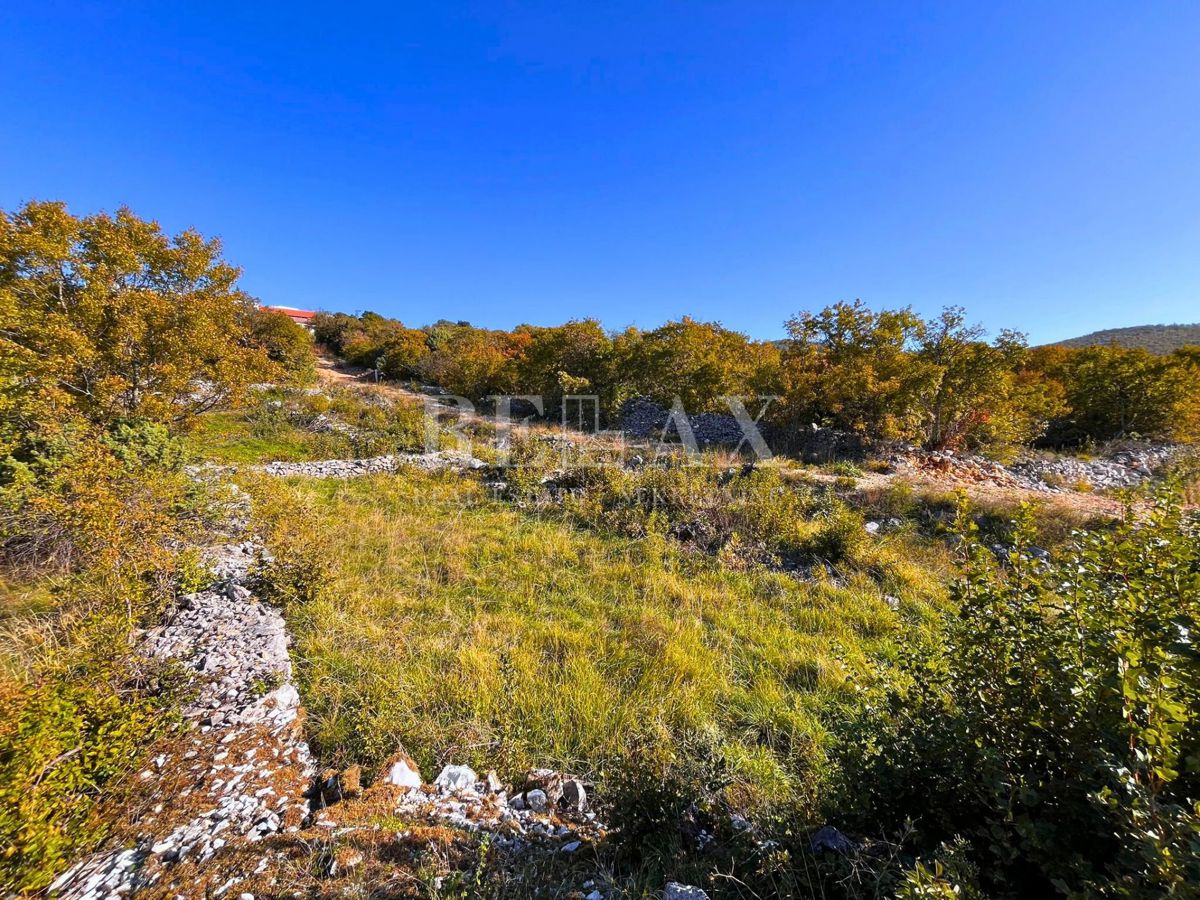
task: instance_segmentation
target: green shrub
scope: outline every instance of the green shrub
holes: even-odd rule
[[[1017,524],[1013,548],[1001,563],[975,540],[975,525],[960,515],[969,561],[952,594],[958,606],[937,643],[911,652],[904,668],[906,677],[884,690],[863,693],[863,712],[846,727],[844,754],[846,789],[843,809],[860,829],[899,831],[908,818],[915,822],[915,850],[932,853],[941,842],[963,837],[988,889],[1004,895],[1029,896],[1061,891],[1082,895],[1153,896],[1186,891],[1200,881],[1200,661],[1193,642],[1200,616],[1200,528],[1183,511],[1175,492],[1167,491],[1115,529],[1080,533],[1050,562],[1027,552],[1032,525],[1028,512]]]
[[[813,527],[814,494],[805,486],[785,483],[776,469],[763,467],[741,470],[721,470],[711,466],[649,466],[635,471],[604,467],[568,472],[564,478],[581,489],[565,502],[568,513],[588,526],[606,528],[636,538],[658,533],[705,552],[718,552],[735,540],[743,557],[761,562],[793,557],[804,550]]]
[[[143,573],[169,567],[165,561],[174,554],[168,545],[186,535],[188,525],[199,525],[202,506],[199,487],[181,473],[182,450],[157,424],[120,422],[107,432],[80,424],[45,433],[26,435],[16,453],[0,460],[0,562],[12,569],[69,571],[96,565],[118,567],[128,564]]]
[[[73,580],[59,598],[60,614],[51,629],[27,632],[23,651],[35,657],[19,674],[0,674],[0,887],[6,891],[32,892],[44,888],[77,854],[102,839],[108,824],[94,815],[94,804],[100,790],[111,780],[132,770],[150,742],[172,725],[173,719],[164,713],[174,695],[169,671],[132,655],[128,639],[131,610],[143,611],[152,605],[153,594],[138,580],[100,578]],[[17,649],[5,646],[6,657]]]
[[[203,490],[182,475],[180,446],[159,425],[122,420],[104,432],[80,424],[56,433],[25,435],[18,454],[0,461],[0,573],[44,585],[48,601],[37,616],[12,615],[0,637],[0,890],[29,892],[43,888],[73,857],[103,838],[107,825],[94,816],[94,803],[104,786],[133,767],[152,739],[172,722],[161,713],[172,697],[168,673],[133,653],[131,632],[156,616],[177,582],[186,590],[204,579],[196,554],[177,550],[208,518]]]
[[[817,530],[804,544],[806,554],[819,561],[834,565],[853,562],[862,557],[863,551],[870,539],[861,515],[843,504],[837,502],[821,522]]]
[[[865,474],[863,468],[855,463],[845,460],[830,463],[826,468],[831,474],[853,478],[861,478]]]

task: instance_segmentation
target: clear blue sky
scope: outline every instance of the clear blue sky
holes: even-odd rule
[[[733,2],[357,3],[7,2],[0,11],[0,206],[9,210],[28,198],[59,198],[79,213],[126,204],[173,230],[189,225],[224,238],[228,257],[245,268],[244,286],[268,303],[353,311],[370,308],[418,325],[444,317],[495,327],[596,315],[608,326],[648,326],[688,313],[763,337],[778,337],[789,313],[859,296],[874,306],[913,305],[925,313],[958,302],[989,327],[1018,326],[1037,343],[1114,325],[1200,320],[1200,3],[783,3]]]

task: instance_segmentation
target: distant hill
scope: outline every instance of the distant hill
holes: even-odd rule
[[[1146,325],[1102,330],[1058,342],[1057,345],[1071,347],[1106,346],[1112,344],[1127,348],[1142,348],[1157,354],[1167,354],[1183,346],[1200,345],[1200,323],[1192,324]]]

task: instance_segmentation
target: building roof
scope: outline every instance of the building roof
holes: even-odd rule
[[[303,325],[308,325],[317,313],[314,311],[297,309],[292,307],[273,305],[263,305],[262,309],[283,313],[296,322]]]

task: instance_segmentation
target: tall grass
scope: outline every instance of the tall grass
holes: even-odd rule
[[[614,797],[625,780],[654,775],[684,780],[699,794],[714,788],[755,814],[813,815],[821,783],[827,738],[821,710],[848,697],[847,679],[872,656],[887,653],[896,635],[918,628],[926,607],[914,587],[901,614],[890,609],[873,578],[852,574],[844,585],[811,583],[766,570],[734,571],[655,533],[636,540],[528,515],[489,496],[473,481],[412,472],[396,477],[258,486],[259,508],[273,524],[272,542],[283,561],[317,553],[328,562],[320,590],[291,592],[309,599],[288,605],[312,742],[328,762],[378,762],[402,744],[430,775],[445,761],[465,762],[513,776],[536,764],[582,773]]]
[[[273,461],[294,461],[372,456],[422,449],[424,438],[423,410],[417,402],[366,389],[330,389],[328,393],[314,394],[303,391],[278,389],[263,394],[257,402],[246,407],[211,413],[198,419],[188,439],[188,448],[198,457],[220,463],[251,464]],[[323,428],[317,425],[319,419],[327,422]],[[328,423],[336,423],[336,428],[330,429]]]

